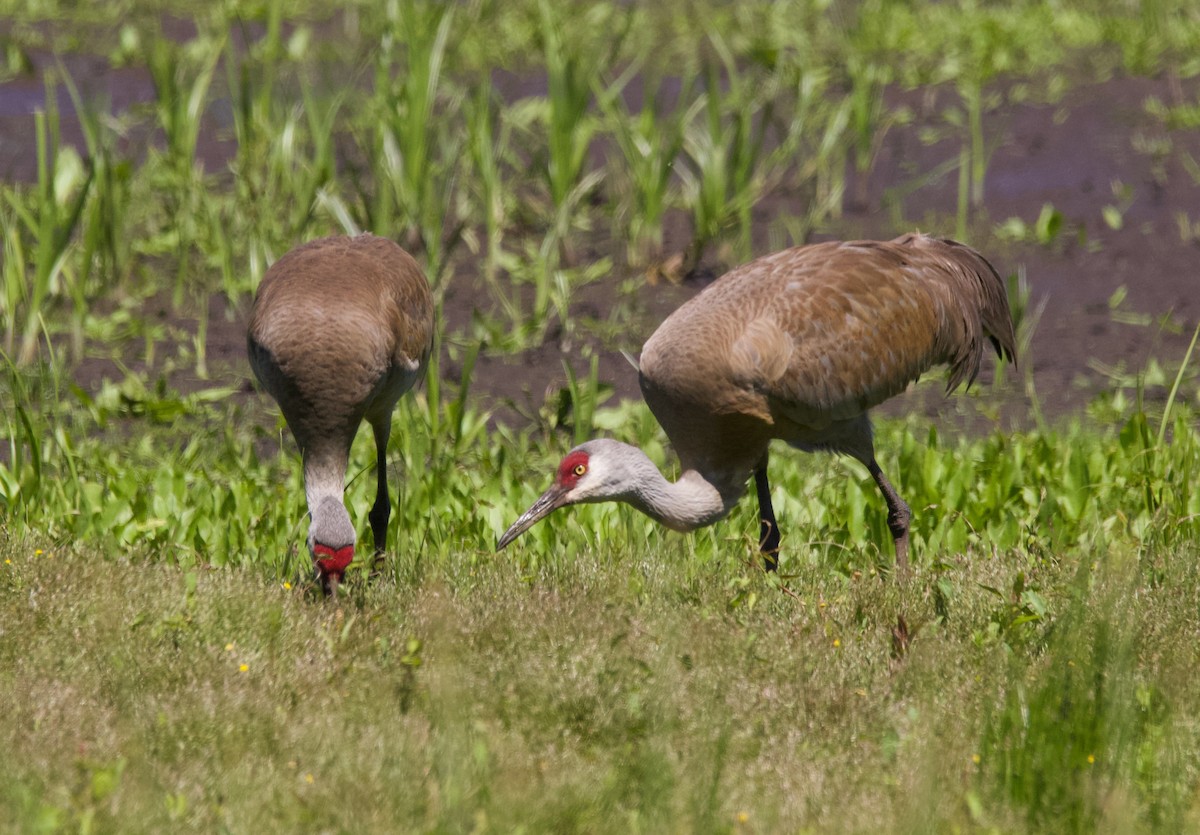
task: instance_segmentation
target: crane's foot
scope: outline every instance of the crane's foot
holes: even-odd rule
[[[767,520],[761,520],[759,549],[763,559],[764,571],[771,572],[777,571],[781,538],[777,525],[773,524]]]
[[[372,581],[381,576],[386,564],[386,553],[381,549],[375,551],[372,561],[369,573],[369,579]]]
[[[386,485],[381,482],[379,495],[368,516],[372,534],[372,541],[374,549],[374,561],[370,572],[373,576],[380,568],[386,546],[387,529],[390,516],[390,506],[387,498]],[[386,473],[386,467],[380,471]],[[379,466],[384,467],[381,461]]]
[[[895,542],[897,575],[906,575],[908,568],[908,550],[909,528],[912,514],[910,509],[880,469],[873,457],[866,463],[869,471],[883,495],[888,508],[887,524]]]

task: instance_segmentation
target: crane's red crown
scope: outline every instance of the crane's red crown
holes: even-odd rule
[[[313,553],[315,557],[320,557],[314,561],[323,575],[328,576],[335,575],[340,579],[353,559],[355,546],[351,545],[336,549],[318,543],[313,545]]]
[[[568,489],[572,488],[578,483],[579,479],[587,473],[589,466],[589,455],[585,452],[577,450],[568,454],[559,465],[557,476],[557,482]]]

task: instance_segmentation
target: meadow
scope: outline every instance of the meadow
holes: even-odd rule
[[[1200,238],[1200,12],[1184,0],[914,4],[893,0],[649,4],[391,0],[327,5],[302,0],[237,0],[205,6],[156,0],[87,4],[9,0],[0,24],[0,258],[0,827],[7,831],[1200,832],[1200,700],[1193,682],[1200,643],[1200,318],[1194,295]],[[670,308],[727,267],[773,249],[828,237],[893,236],[919,226],[986,251],[1007,275],[1022,357],[947,402],[935,373],[876,421],[880,462],[914,510],[911,577],[895,578],[884,506],[867,472],[851,461],[775,449],[771,477],[785,540],[777,577],[758,566],[756,504],[748,497],[726,521],[689,536],[669,533],[624,506],[585,506],[555,514],[498,555],[494,540],[545,486],[561,454],[597,433],[640,445],[669,475],[676,462],[623,361]],[[265,268],[300,240],[357,230],[393,237],[420,259],[435,291],[441,333],[426,382],[397,408],[389,459],[395,501],[386,563],[377,577],[354,565],[336,602],[312,586],[298,456],[274,405],[250,384],[241,324]],[[1074,92],[1151,79],[1172,95],[1139,97],[1125,149],[1146,181],[1103,180],[1095,192],[1018,205],[995,166],[1023,152],[998,125],[1019,108],[1044,108],[1061,125]],[[373,447],[365,432],[354,446],[347,500],[362,532],[373,493]],[[1101,267],[1064,302],[1043,289],[1072,261]],[[1160,295],[1120,277],[1163,263],[1182,264]],[[1095,356],[1077,338],[1082,328],[1101,328]],[[1168,309],[1138,307],[1144,298],[1182,298]]]

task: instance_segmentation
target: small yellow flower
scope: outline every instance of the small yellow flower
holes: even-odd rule
[[[973,763],[977,765],[981,763],[981,757],[978,753],[974,753],[971,758]]]
[[[226,644],[224,648],[228,652],[232,652],[234,649],[234,643],[231,642]]]
[[[12,563],[11,559],[6,558],[5,560],[5,564],[7,565],[11,565]]]
[[[833,642],[833,646],[834,648],[838,648],[841,646],[840,639],[835,638]]]
[[[742,811],[737,814],[736,818],[739,823],[744,823],[748,822],[749,818],[748,812]]]
[[[310,784],[314,784],[314,777],[311,773],[307,773],[305,776],[306,783]]]
[[[40,556],[44,553],[42,549],[35,549],[34,554],[36,556]]]
[[[1089,754],[1087,758],[1087,762],[1090,764],[1094,764],[1095,760],[1095,759],[1094,755]]]
[[[249,668],[248,664],[244,663],[239,666],[239,672],[247,672]]]
[[[283,589],[286,590],[291,590],[292,586],[290,582],[285,581],[282,585]]]

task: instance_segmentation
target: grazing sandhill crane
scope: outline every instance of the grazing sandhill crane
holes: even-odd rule
[[[377,451],[377,496],[369,516],[377,556],[384,550],[390,510],[385,457],[394,406],[424,374],[433,342],[433,302],[427,281],[416,261],[391,240],[366,234],[353,237],[335,236],[316,240],[291,250],[269,268],[258,289],[248,328],[248,355],[256,377],[277,402],[302,454],[307,505],[311,519],[307,541],[323,589],[333,595],[353,557],[356,532],[342,497],[351,444],[364,417],[372,427]]]
[[[710,525],[730,512],[753,474],[761,512],[760,545],[767,571],[776,569],[780,536],[771,502],[767,471],[769,441],[777,438],[805,451],[823,450],[848,454],[865,465],[885,498],[898,569],[906,570],[910,510],[875,461],[868,410],[897,394],[935,364],[949,364],[948,392],[977,375],[986,337],[1000,357],[1015,361],[1015,337],[1004,285],[994,268],[976,251],[957,242],[912,234],[889,241],[830,242],[794,248],[759,258],[724,275],[669,316],[645,344],[640,359],[640,384],[644,398],[677,452],[683,473],[672,484],[639,449],[613,440],[592,440],[571,450],[560,463],[552,486],[498,539],[499,550],[558,507],[582,502],[623,501],[677,532]]]

